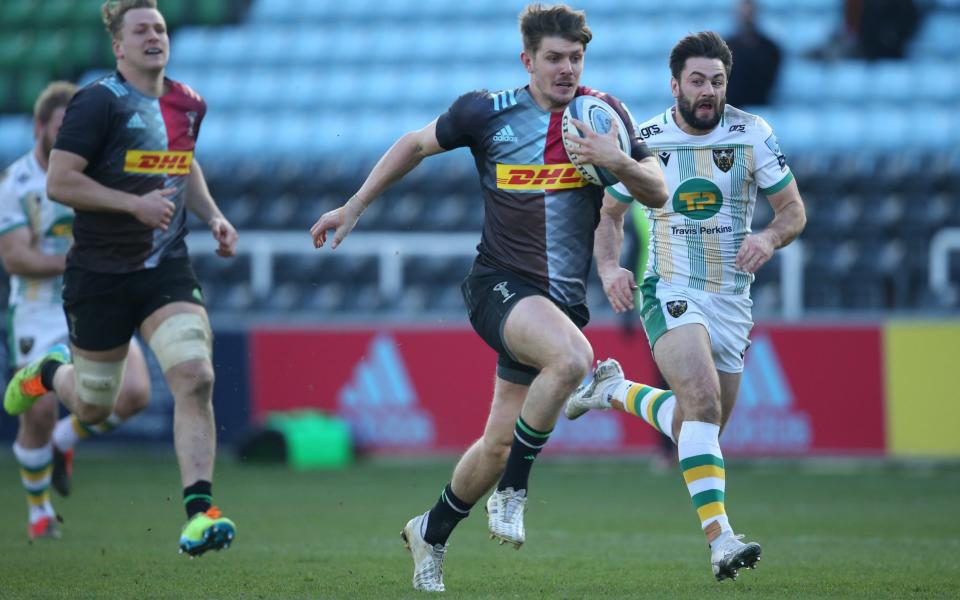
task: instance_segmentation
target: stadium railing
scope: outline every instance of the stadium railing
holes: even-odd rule
[[[237,254],[250,256],[250,287],[256,298],[264,299],[270,294],[274,286],[274,257],[278,255],[303,254],[322,252],[334,252],[340,255],[375,256],[378,263],[378,287],[383,297],[396,297],[404,288],[404,262],[410,256],[473,256],[479,239],[476,233],[391,233],[357,232],[350,235],[349,242],[339,246],[336,250],[312,248],[312,243],[307,233],[267,231],[243,231]],[[779,317],[788,320],[796,320],[803,316],[804,251],[802,242],[798,240],[778,252],[780,259],[779,281],[782,294]],[[218,245],[212,238],[202,235],[191,235],[186,239],[192,255],[213,255]]]

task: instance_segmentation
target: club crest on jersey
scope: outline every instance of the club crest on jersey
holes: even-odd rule
[[[673,301],[667,302],[666,306],[668,312],[672,317],[677,318],[684,314],[688,308],[687,301],[681,300]]]
[[[725,173],[729,171],[732,167],[734,162],[734,148],[719,148],[717,149],[713,149],[713,161],[718,168]]]

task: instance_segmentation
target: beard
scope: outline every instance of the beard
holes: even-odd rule
[[[714,111],[712,117],[706,118],[700,118],[696,116],[696,109],[692,101],[681,93],[677,103],[678,109],[682,117],[686,123],[695,129],[706,131],[711,130],[717,126],[725,109],[725,99],[714,100]]]

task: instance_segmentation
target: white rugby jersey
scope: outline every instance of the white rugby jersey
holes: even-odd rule
[[[781,191],[793,178],[772,129],[762,118],[728,105],[717,127],[708,135],[694,136],[683,132],[675,122],[671,108],[639,125],[641,136],[657,158],[663,170],[669,193],[667,203],[660,209],[647,209],[651,229],[649,261],[645,277],[655,276],[671,284],[722,294],[747,294],[754,276],[736,269],[735,258],[743,240],[750,232],[758,188],[768,195]],[[623,183],[607,189],[622,202],[632,201]]]
[[[19,227],[29,227],[32,239],[44,254],[66,254],[72,242],[73,211],[68,207],[51,201],[46,195],[46,174],[31,151],[10,165],[0,176],[0,236]],[[47,304],[57,309],[61,306],[62,276],[43,278],[32,278],[10,275],[10,306],[21,305],[28,302]]]

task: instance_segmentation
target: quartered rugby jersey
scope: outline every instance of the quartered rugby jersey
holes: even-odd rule
[[[0,236],[21,227],[27,227],[41,252],[48,255],[66,254],[72,242],[73,211],[67,207],[49,200],[46,193],[46,174],[31,151],[8,167],[0,177]],[[59,311],[61,306],[62,276],[39,278],[10,275],[10,302],[11,306],[35,303],[47,305]]]
[[[719,124],[710,134],[699,136],[689,135],[679,128],[670,109],[639,125],[640,133],[656,156],[665,176],[669,195],[666,205],[659,209],[648,209],[651,233],[650,252],[646,276],[656,276],[669,283],[715,293],[747,294],[754,275],[736,269],[735,258],[744,239],[750,232],[758,188],[768,195],[782,190],[793,178],[773,131],[762,118],[727,105]],[[622,201],[632,200],[625,187],[619,183],[609,190]]]
[[[63,124],[54,147],[79,155],[89,161],[84,173],[106,187],[138,195],[162,188],[176,188],[177,194],[168,197],[176,206],[174,215],[166,232],[148,227],[128,213],[77,210],[74,227],[75,244],[68,256],[68,263],[94,271],[120,273],[155,267],[164,259],[185,256],[187,252],[184,240],[187,233],[184,194],[199,128],[206,111],[206,105],[201,96],[185,85],[166,78],[166,92],[160,99],[144,95],[126,81],[118,71],[88,85],[76,94],[67,108]]]
[[[468,145],[475,159],[485,203],[485,219],[477,259],[479,264],[512,272],[528,280],[559,302],[571,306],[584,303],[586,298],[585,282],[591,262],[594,230],[598,222],[603,189],[586,181],[571,163],[564,149],[561,132],[562,112],[547,112],[536,104],[527,87],[497,92],[477,91],[463,95],[437,120],[436,133],[439,144],[447,150]],[[576,95],[596,95],[611,104],[631,130],[632,156],[638,160],[650,155],[635,132],[629,114],[618,100],[604,93],[580,86]]]

